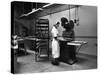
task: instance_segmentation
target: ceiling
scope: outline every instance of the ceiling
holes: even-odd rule
[[[50,4],[48,3],[41,3],[37,2],[39,3],[35,2],[23,2],[19,1],[15,1],[11,3],[14,5],[14,11],[16,11],[18,15],[24,14],[28,14],[27,13],[32,11],[32,9],[36,9],[41,8],[45,5]]]
[[[48,9],[61,6],[65,6],[64,7],[58,10],[56,10],[56,9],[51,12],[53,13],[55,13],[55,11],[57,12],[65,10],[68,10],[69,9],[69,5],[63,4],[59,4],[53,3],[52,5],[48,6],[45,8],[42,7],[49,4],[50,3],[44,3],[40,2],[42,3],[38,2],[29,2],[20,1],[16,1],[12,2],[12,3],[14,7],[14,14],[15,12],[14,17],[18,18],[16,19],[20,18],[18,19],[23,18],[26,16],[20,17],[21,16],[24,14],[29,14],[27,13],[32,12],[32,9],[38,9],[39,8]],[[25,19],[30,19],[33,17],[30,16]],[[72,8],[76,6],[75,5],[71,5]],[[53,11],[54,11],[54,12],[53,12]]]

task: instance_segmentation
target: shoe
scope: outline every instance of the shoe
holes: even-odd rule
[[[70,65],[74,64],[76,62],[73,60],[69,60],[66,62]]]
[[[50,62],[53,64],[51,65],[56,65],[56,66],[60,64],[58,63]]]
[[[54,65],[59,65],[59,61],[58,63],[57,59],[55,59],[50,63]]]

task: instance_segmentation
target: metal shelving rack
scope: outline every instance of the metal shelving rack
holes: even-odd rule
[[[36,21],[35,30],[36,38],[40,40],[36,40],[36,51],[35,58],[36,56],[36,60],[37,62],[39,57],[47,56],[49,59],[49,20],[47,19],[40,19]]]

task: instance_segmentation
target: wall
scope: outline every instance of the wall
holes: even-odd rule
[[[83,48],[81,48],[83,49],[79,51],[82,53],[93,55],[97,55],[97,7],[93,6],[81,6],[81,8],[80,6],[78,10],[79,20],[79,26],[75,26],[75,30],[76,40],[83,40],[88,41],[88,45]],[[69,19],[69,10],[66,10],[52,14],[41,17],[39,18],[44,18],[49,19],[50,31],[51,29],[54,23],[55,24],[58,20],[59,22],[61,17],[65,17]],[[73,8],[70,10],[71,14],[71,19],[74,20],[75,18],[75,8]],[[62,31],[65,30],[60,26],[58,30],[59,30],[60,35],[62,35]],[[55,7],[54,10],[56,9]]]
[[[80,26],[75,26],[75,32],[77,36],[97,36],[97,8],[92,6],[81,6],[81,8],[80,6],[78,10],[80,22],[79,20],[80,23]],[[50,31],[53,25],[54,24],[58,21],[60,21],[61,17],[65,17],[69,19],[69,10],[65,10],[65,11],[60,12],[45,16],[39,18],[48,18],[50,23]],[[73,21],[75,18],[75,8],[74,8],[70,10],[71,14],[70,12],[71,18]],[[63,31],[63,29],[60,25],[59,30],[59,32]],[[60,34],[61,36],[61,33]]]
[[[28,32],[26,33],[30,36],[34,35],[35,31],[35,21],[33,20],[26,20],[22,19],[20,20],[16,20],[14,23],[15,27],[15,31],[17,34],[18,35],[22,35],[24,32],[26,28],[26,32],[24,33]]]
[[[27,31],[29,36],[30,36],[34,35],[35,31],[35,23],[34,19],[32,20],[23,20],[23,19],[19,21],[23,24],[24,28],[25,27],[29,30]]]
[[[84,53],[85,54],[97,56],[97,38],[86,38],[82,37],[84,38],[76,38],[76,40],[80,40],[87,41],[89,43],[81,47],[81,50],[80,48],[79,53]]]
[[[12,24],[12,27],[16,27],[15,28],[15,33],[20,36],[21,35],[25,33],[28,33],[29,37],[30,36],[34,35],[35,31],[35,19],[32,17],[31,16],[20,18],[18,17],[22,14],[18,12],[21,12],[23,10],[17,9],[18,10],[14,9],[14,12],[12,9],[13,13],[12,16],[14,16],[14,19],[12,21],[14,20],[14,24]],[[24,32],[25,30],[26,28],[26,32]],[[15,26],[13,26],[13,25],[14,25]]]
[[[76,27],[75,28],[76,36],[97,36],[97,8],[92,6],[82,6],[84,7],[80,7],[79,10],[80,26]]]

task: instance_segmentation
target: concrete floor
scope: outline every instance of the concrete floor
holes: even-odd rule
[[[92,69],[96,69],[97,67],[97,57],[96,56],[92,56],[84,54],[78,54],[77,56],[78,62],[72,65],[69,65],[65,63],[61,62],[59,66],[53,66],[50,61],[49,61],[45,58],[40,58],[43,59],[38,62],[35,62],[34,58],[34,54],[28,54],[26,55],[18,56],[17,61],[18,62],[17,66],[18,64],[17,69],[17,73],[19,74],[23,73],[21,74],[28,73],[37,73],[46,72],[50,72],[65,71],[80,70]]]

